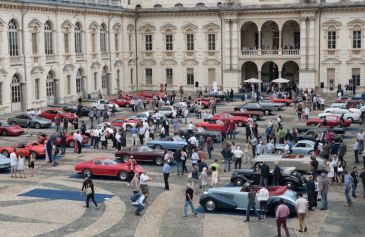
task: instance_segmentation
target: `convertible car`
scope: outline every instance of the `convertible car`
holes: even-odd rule
[[[296,127],[298,133],[304,133],[308,131],[320,130],[324,128],[320,128],[318,124],[316,127],[310,126],[302,126]],[[346,133],[346,130],[344,128],[340,127],[328,127],[325,129],[327,129],[332,132],[337,134],[342,135]]]
[[[224,124],[221,120],[215,120],[217,121],[201,122],[197,123],[194,125],[198,128],[201,127],[207,130],[212,131],[226,131],[227,133],[228,127],[228,126]]]
[[[254,120],[258,120],[264,116],[263,112],[259,111],[249,111],[246,109],[242,107],[241,109],[240,107],[240,111],[234,111],[228,112],[232,115],[235,116],[239,116],[250,117]]]
[[[74,136],[71,134],[67,133],[66,136],[66,146],[71,147],[73,148],[75,144]],[[88,141],[89,137],[85,135],[81,135],[83,140],[82,143],[83,144],[87,144],[89,140]],[[56,140],[58,147],[61,143],[61,139],[58,134]]]
[[[72,113],[68,112],[63,113],[60,109],[49,109],[42,112],[41,111],[40,117],[42,117],[48,119],[52,121],[54,121],[56,116],[58,115],[61,120],[65,118],[66,119],[70,122],[72,122],[75,117],[76,116]]]
[[[221,133],[222,132],[214,130],[209,130],[203,128],[203,127],[199,127],[193,130],[193,135],[198,139],[202,136],[203,136],[205,141],[207,137],[210,136],[214,139],[214,141],[218,142],[222,140]],[[182,129],[177,132],[178,135],[183,137],[186,138],[188,137],[189,133],[188,129]]]
[[[200,205],[208,212],[213,212],[221,209],[228,210],[246,210],[248,203],[248,192],[245,191],[244,188],[238,187],[221,187],[219,188],[211,188],[201,196],[200,201]],[[279,204],[280,199],[283,199],[285,204],[289,207],[291,214],[295,214],[295,203],[297,199],[297,195],[296,192],[289,190],[284,186],[272,186],[268,188],[270,197],[267,203],[268,212],[274,215],[277,207]],[[257,186],[251,186],[257,193],[261,187]],[[256,209],[259,210],[260,206],[258,201],[256,198]]]
[[[4,122],[0,122],[0,136],[19,136],[23,134],[24,132],[24,130],[18,125],[9,125],[8,123]]]
[[[278,183],[282,186],[286,186],[290,189],[293,190],[297,190],[298,188],[302,188],[306,183],[307,181],[303,174],[296,172],[294,167],[286,167],[282,168],[282,175]],[[256,168],[249,168],[251,169],[246,169],[236,170],[233,172],[230,180],[233,185],[236,186],[242,186],[247,182],[252,180],[252,184],[257,185],[261,184],[260,183],[260,173],[256,172]],[[270,174],[268,180],[268,185],[272,185],[273,179],[273,175],[270,171]]]
[[[286,104],[285,103],[281,103],[273,102],[272,100],[268,99],[261,99],[259,102],[260,105],[265,108],[270,108],[274,110],[275,111],[276,111],[280,110],[284,108]]]
[[[265,106],[258,103],[254,103],[250,102],[240,106],[234,107],[234,111],[241,111],[242,108],[249,111],[260,111],[264,113],[265,114],[271,114],[273,110],[273,107],[271,106]]]
[[[211,121],[222,120],[220,121],[227,122],[234,122],[238,127],[242,127],[245,126],[246,123],[247,125],[248,119],[247,117],[239,116],[234,116],[229,113],[223,113],[225,112],[219,114],[215,114],[211,119]]]
[[[153,162],[157,165],[163,165],[164,157],[164,150],[155,150],[147,146],[132,146],[115,152],[115,156],[117,159],[121,159],[123,162],[127,162],[130,156],[133,155],[134,159],[138,161],[148,161]],[[171,150],[168,152],[172,154]]]
[[[325,119],[324,120],[324,116],[321,118],[317,117],[313,117],[309,118],[306,122],[306,125],[311,126],[315,126],[320,125],[318,126],[333,127],[337,127],[335,126],[342,127],[350,127],[351,125],[351,121],[348,119],[344,119],[343,123],[342,121],[341,123],[340,116],[336,115],[325,115]]]
[[[280,98],[268,97],[267,99],[271,100],[271,102],[276,103],[281,103],[286,105],[287,106],[288,106],[294,101],[288,98]]]
[[[258,156],[254,159],[253,164],[254,162],[254,167],[257,167],[257,165],[261,165],[262,161],[268,164],[271,170],[275,167],[275,162],[277,161],[279,166],[282,167],[295,167],[295,170],[301,172],[307,172],[309,171],[311,158],[310,156],[293,154],[282,155],[278,154],[269,154],[265,155]],[[319,171],[323,171],[326,163],[322,158],[316,158],[319,164],[318,165],[318,169]]]
[[[348,110],[347,109],[333,108],[328,108],[324,110],[323,113],[318,114],[318,118],[322,118],[328,115],[335,115],[339,116],[343,115],[345,120],[346,118],[352,122],[359,122],[361,119],[361,110],[359,109],[354,109],[352,108]]]
[[[186,139],[178,136],[173,136],[175,137],[170,137],[157,139],[151,140],[148,141],[147,146],[148,146],[155,149],[164,149],[173,150],[182,149],[186,147],[187,145]]]
[[[95,158],[91,160],[79,163],[75,165],[75,171],[80,174],[82,174],[84,177],[89,176],[87,177],[98,176],[109,176],[118,177],[121,181],[125,181],[129,179],[129,169],[126,163],[119,163],[115,161],[105,157],[98,157],[100,158]],[[138,164],[135,168],[135,172],[139,173],[143,171],[142,166],[141,168]]]
[[[298,140],[309,140],[313,141],[318,140],[322,143],[326,142],[325,141],[325,130],[323,129],[312,129],[314,130],[309,130],[303,133],[298,135]],[[343,139],[342,135],[340,135],[332,131],[330,131],[331,135],[331,140],[334,141],[339,141]]]
[[[297,154],[310,155],[314,150],[315,142],[311,140],[301,140],[296,143],[296,144],[292,146],[290,153],[293,154]],[[275,149],[277,154],[283,154],[284,152],[284,150],[285,144],[276,144]],[[321,152],[323,146],[320,142],[318,147]]]
[[[0,171],[2,171],[10,169],[10,159],[0,154]]]
[[[23,153],[25,157],[29,157],[32,152],[34,154],[36,158],[45,156],[45,146],[44,144],[32,143],[27,143],[21,142],[23,143],[19,143],[17,147],[16,145],[15,152],[17,156],[18,156],[20,152],[24,152]],[[3,156],[9,157],[11,152],[14,150],[14,147],[10,146],[3,146],[5,147],[0,147],[0,154],[5,155]]]
[[[24,113],[19,115],[18,115],[8,118],[8,120],[7,122],[12,125],[18,125],[22,127],[27,127],[27,124],[29,120],[30,122],[30,126],[37,129],[51,127],[52,123],[52,121],[35,115],[29,115]]]

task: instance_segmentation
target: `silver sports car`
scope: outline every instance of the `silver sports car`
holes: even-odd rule
[[[28,120],[29,122],[30,120],[30,127],[37,128],[37,129],[42,128],[46,128],[51,127],[52,123],[52,121],[35,115],[29,115],[24,113],[19,115],[18,115],[8,118],[8,123],[12,125],[18,125],[22,127],[27,127]]]

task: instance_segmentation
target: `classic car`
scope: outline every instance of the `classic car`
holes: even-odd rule
[[[304,175],[300,173],[295,171],[295,167],[285,167],[281,170],[282,175],[278,183],[282,186],[286,186],[292,190],[296,190],[303,187],[307,181]],[[260,185],[260,175],[255,166],[255,168],[237,170],[233,171],[230,181],[235,186],[243,186],[246,182],[251,181],[253,185]],[[273,175],[271,170],[268,180],[268,185],[272,185],[273,179]]]
[[[184,149],[187,145],[186,139],[178,136],[174,136],[172,137],[162,138],[158,138],[153,140],[149,140],[147,144],[147,146],[148,146],[155,149],[166,149],[171,150]]]
[[[131,119],[123,117],[118,117],[120,118],[115,118],[109,122],[111,126],[118,127],[123,127],[125,130],[130,131],[131,128],[136,126],[138,122],[142,121],[138,119]]]
[[[276,103],[282,103],[286,105],[287,106],[289,106],[293,101],[292,99],[286,98],[280,98],[268,97],[267,99],[271,100],[271,102]]]
[[[118,105],[120,107],[122,107],[129,108],[131,104],[130,101],[130,99],[116,98],[112,99],[111,100],[110,98],[109,103],[114,103]]]
[[[0,136],[18,136],[23,134],[24,132],[24,130],[18,125],[11,125],[5,122],[0,122]]]
[[[102,132],[102,130],[106,130],[107,132],[107,138],[111,138],[112,133],[113,135],[114,129],[115,127],[110,124],[110,122],[104,122],[93,126],[94,130],[96,128],[100,131],[98,132]],[[90,129],[89,129],[85,131],[85,135],[89,137],[90,137]]]
[[[42,117],[48,119],[52,121],[55,121],[55,117],[58,115],[61,120],[65,118],[66,119],[70,122],[72,122],[75,117],[76,116],[72,113],[68,113],[70,112],[63,113],[60,109],[49,109],[40,113],[40,117]]]
[[[311,126],[315,126],[319,125],[321,127],[332,127],[336,126],[341,127],[347,127],[351,126],[351,121],[348,119],[344,119],[343,123],[342,121],[341,123],[340,116],[336,115],[330,115],[326,114],[326,116],[321,117],[323,118],[315,117],[311,117],[306,121],[306,125]]]
[[[228,125],[225,125],[221,120],[217,120],[215,121],[206,121],[208,122],[203,121],[195,124],[196,128],[202,127],[203,128],[210,131],[223,131],[227,132],[228,130]]]
[[[215,114],[210,120],[214,122],[214,121],[219,120],[225,122],[234,122],[238,127],[242,127],[246,125],[248,121],[248,118],[243,116],[234,116],[229,113],[218,113],[220,114]]]
[[[314,141],[316,137],[321,143],[324,143],[325,139],[325,129],[311,129],[313,130],[308,130],[305,132],[297,136],[298,140],[309,140]],[[330,131],[331,135],[331,140],[334,141],[340,141],[343,139],[342,135],[340,135],[332,131]]]
[[[208,130],[202,127],[198,127],[193,130],[193,135],[198,139],[202,136],[203,136],[205,141],[207,137],[210,136],[214,139],[214,141],[218,142],[222,140],[221,133],[220,131],[212,130]],[[176,133],[180,136],[186,138],[188,137],[189,133],[188,129],[181,129]]]
[[[325,117],[327,115],[336,115],[340,116],[343,115],[344,117],[344,119],[348,119],[352,122],[359,122],[361,119],[361,110],[359,109],[350,108],[349,110],[345,109],[335,108],[328,108],[323,111],[323,113],[318,113],[318,117],[321,118]]]
[[[249,111],[246,109],[242,107],[239,111],[233,111],[229,112],[231,115],[236,116],[241,116],[250,117],[254,120],[258,120],[262,118],[264,114],[262,113],[264,112],[258,111]]]
[[[347,104],[345,103],[332,103],[330,106],[330,108],[335,108],[346,109],[347,108]]]
[[[86,161],[79,163],[75,165],[75,170],[78,174],[82,174],[84,177],[89,176],[87,177],[98,176],[113,176],[119,178],[121,181],[125,181],[129,179],[129,169],[126,163],[119,163],[114,160],[104,157],[99,157],[91,160]],[[138,165],[135,168],[135,172],[139,173],[143,171],[142,167]]]
[[[174,110],[173,106],[162,106],[159,108],[158,109],[159,114],[166,117],[171,118],[172,114],[173,109]]]
[[[77,112],[77,106],[65,106],[64,108],[63,106],[63,111],[64,111],[68,113],[72,113],[76,114]],[[88,116],[91,109],[85,106],[83,106],[81,107],[79,112],[81,116]]]
[[[18,125],[22,127],[27,127],[28,120],[29,122],[30,120],[30,126],[37,129],[42,128],[46,128],[51,127],[52,123],[52,121],[38,116],[36,115],[29,115],[24,113],[19,115],[18,115],[8,118],[7,122],[12,125]]]
[[[156,113],[153,113],[151,110],[150,112],[146,111],[147,112],[141,112],[135,115],[129,116],[128,117],[129,120],[140,120],[146,122],[150,114],[151,114],[154,119],[156,118]],[[160,114],[160,117],[162,117],[164,116]]]
[[[9,158],[5,156],[0,154],[0,170],[2,171],[10,169],[10,160]]]
[[[114,103],[109,103],[109,101],[102,99],[100,99],[96,101],[91,104],[91,106],[93,109],[104,110],[106,105],[109,109],[112,109],[114,105],[117,111],[121,110],[120,109],[118,105]]]
[[[296,143],[296,144],[292,146],[290,153],[293,154],[311,154],[314,150],[315,142],[311,140],[301,140]],[[285,144],[276,144],[275,149],[277,154],[283,154],[284,152],[284,150]],[[319,143],[318,147],[321,152],[322,150],[322,145],[323,144]]]
[[[315,126],[300,126],[296,127],[298,133],[304,133],[308,131],[323,129],[323,128],[320,127],[320,124],[318,124],[318,125],[314,127]],[[327,127],[328,130],[337,134],[341,134],[341,135],[345,134],[346,130],[344,128],[340,127]]]
[[[353,108],[359,108],[357,107],[361,106],[361,100],[345,99],[338,99],[337,98],[336,103],[341,103],[345,104],[346,108],[345,106],[346,109]]]
[[[310,168],[310,165],[311,157],[307,155],[289,154],[264,154],[266,155],[261,155],[254,158],[253,162],[255,168],[263,162],[267,163],[272,170],[275,166],[275,162],[277,161],[279,166],[282,167],[295,167],[295,170],[301,172],[308,172]],[[325,166],[326,162],[321,158],[316,158],[319,164],[318,165],[318,170],[320,171],[324,171]]]
[[[251,111],[260,111],[264,113],[265,114],[271,114],[273,110],[274,109],[270,106],[262,106],[261,104],[257,103],[250,102],[240,106],[234,107],[234,111],[240,111],[242,107],[243,108],[246,110]]]
[[[73,148],[75,144],[75,142],[73,134],[66,133],[66,146]],[[89,137],[85,135],[81,135],[82,137],[82,144],[87,144],[89,140]],[[59,134],[57,134],[56,141],[58,143],[56,143],[59,147],[61,144],[61,139]]]
[[[166,94],[162,92],[147,92],[141,91],[143,92],[137,92],[136,95],[147,98],[153,98],[155,96],[159,98],[165,98]]]
[[[201,196],[199,202],[202,207],[208,212],[214,212],[221,209],[228,210],[246,210],[248,205],[248,192],[246,192],[244,188],[238,187],[220,187],[218,188],[211,188]],[[295,203],[297,199],[297,193],[289,189],[285,186],[269,186],[268,189],[270,196],[267,202],[267,209],[269,213],[275,215],[276,208],[279,204],[280,199],[283,199],[285,204],[289,207],[290,212],[293,216],[296,213],[295,208]],[[252,185],[251,187],[257,192],[261,189],[261,187]],[[259,202],[256,198],[256,209],[259,210],[260,208]]]
[[[148,161],[153,162],[157,165],[163,165],[164,159],[164,150],[158,149],[156,150],[151,148],[147,146],[142,145],[140,146],[132,146],[128,148],[123,149],[119,151],[116,151],[115,154],[116,159],[120,159],[124,162],[127,162],[130,156],[133,155],[134,159],[138,161]],[[173,152],[169,151],[168,152],[172,154],[172,153]]]
[[[277,111],[282,109],[287,105],[284,103],[277,103],[272,101],[268,99],[262,99],[258,102],[262,107],[267,108],[272,108],[272,110]]]
[[[24,152],[23,153],[25,157],[29,157],[32,152],[34,154],[36,158],[41,157],[43,157],[45,154],[45,146],[44,144],[32,143],[21,142],[16,146],[9,146],[0,147],[0,154],[5,155],[3,156],[9,157],[11,152],[14,150],[14,147],[15,147],[15,152],[17,156],[18,156],[20,152]]]

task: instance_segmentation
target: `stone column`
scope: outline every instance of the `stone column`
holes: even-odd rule
[[[222,42],[224,45],[224,69],[226,70],[230,69],[230,28],[229,19],[225,19],[224,22],[223,31],[224,29],[224,42]]]
[[[306,19],[305,17],[301,19],[300,34],[300,70],[307,70],[307,58],[306,52],[307,54],[306,46],[307,48],[306,42],[307,34]]]
[[[261,32],[262,31],[258,30],[258,55],[261,55]]]
[[[240,50],[239,45],[238,39],[239,41],[238,32],[238,21],[239,20],[235,19],[233,20],[232,21],[232,47],[232,68],[234,70],[238,70],[238,55]]]
[[[282,55],[282,37],[281,30],[279,30],[279,41],[278,54],[281,55]]]
[[[315,26],[315,17],[311,17],[309,20],[309,29],[308,47],[308,68],[314,70],[315,68],[315,53],[316,47]]]

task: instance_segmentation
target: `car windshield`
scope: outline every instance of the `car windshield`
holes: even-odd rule
[[[104,164],[107,165],[111,165],[118,164],[113,160],[109,159],[105,159],[107,160],[104,160]]]
[[[149,147],[145,146],[141,147],[140,148],[140,152],[149,152],[153,151],[153,149]]]
[[[247,112],[246,108],[242,107],[240,109],[241,112]]]
[[[199,132],[206,132],[206,130],[202,127],[198,127],[197,130]]]

